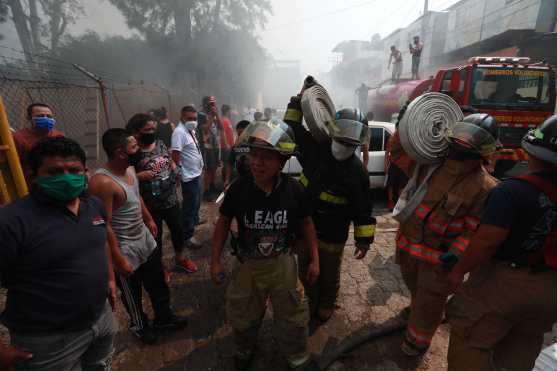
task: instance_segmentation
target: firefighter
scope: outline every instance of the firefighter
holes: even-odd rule
[[[343,109],[336,114],[335,129],[330,143],[318,143],[302,125],[301,95],[291,98],[284,120],[294,131],[299,154],[298,158],[304,170],[299,180],[306,189],[306,194],[312,205],[312,216],[317,232],[319,247],[320,277],[313,286],[306,280],[309,257],[305,249],[299,251],[300,267],[300,275],[310,302],[310,313],[322,321],[327,321],[333,314],[340,285],[340,270],[345,244],[349,235],[350,222],[354,223],[354,236],[356,244],[355,255],[356,259],[363,259],[369,250],[374,238],[376,220],[372,216],[372,198],[367,170],[363,166],[361,161],[355,154],[356,148],[368,140],[367,119],[358,109]]]
[[[307,349],[309,310],[303,287],[298,277],[298,267],[292,252],[296,233],[302,234],[312,257],[307,279],[313,283],[319,274],[319,267],[315,229],[310,216],[310,208],[300,184],[289,176],[281,174],[281,170],[287,160],[294,152],[295,146],[291,129],[282,121],[274,119],[268,122],[254,122],[244,130],[240,142],[251,148],[248,155],[252,177],[239,176],[230,186],[220,209],[220,216],[214,233],[211,272],[213,282],[220,283],[224,277],[224,270],[221,261],[221,254],[233,218],[237,219],[239,238],[235,254],[238,259],[225,294],[227,318],[233,329],[237,348],[236,358],[236,370],[248,370],[256,348],[258,331],[265,313],[267,300],[270,299],[273,309],[275,337],[292,370],[319,370],[317,364],[311,359]]]
[[[554,292],[557,281],[557,114],[546,120],[540,127],[529,132],[522,140],[522,146],[529,156],[528,173],[524,176],[503,181],[491,192],[481,224],[468,249],[449,276],[452,288],[456,290],[462,283],[465,274],[471,272],[470,277],[458,291],[448,307],[448,315],[451,326],[451,334],[448,361],[450,371],[470,371],[497,370],[520,371],[532,370],[543,343],[544,333],[550,331],[557,320],[557,297]]]
[[[498,149],[498,124],[494,118],[486,114],[474,114],[455,124],[452,130],[448,132],[449,150],[446,158],[442,164],[418,168],[414,167],[414,171],[418,171],[418,182],[425,191],[421,199],[413,199],[415,207],[405,218],[399,219],[400,224],[396,239],[396,260],[400,267],[403,279],[411,294],[408,323],[401,347],[403,353],[409,356],[420,356],[426,352],[438,326],[442,320],[449,289],[446,277],[450,267],[467,248],[471,236],[476,229],[483,210],[484,203],[490,190],[496,185],[496,180],[488,174],[483,165],[484,161]],[[404,153],[397,130],[393,143],[393,155],[399,155]]]

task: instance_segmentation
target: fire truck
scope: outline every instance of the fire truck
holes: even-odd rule
[[[395,107],[389,107],[395,98],[401,103],[413,99],[426,91],[440,92],[451,96],[462,108],[492,114],[500,124],[500,140],[504,148],[495,159],[496,163],[495,174],[503,174],[518,162],[527,159],[524,151],[520,148],[521,140],[527,131],[540,125],[544,120],[555,112],[556,96],[555,71],[546,62],[532,63],[529,58],[519,57],[472,57],[466,65],[440,69],[433,79],[415,82],[414,88],[406,81],[390,85],[398,85],[396,90],[391,88],[393,92],[400,90],[400,94],[387,98],[381,98],[380,92],[388,89],[384,86],[379,88],[370,95],[370,108],[379,110],[373,114],[384,116],[396,113]]]

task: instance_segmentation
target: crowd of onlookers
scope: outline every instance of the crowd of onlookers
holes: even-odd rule
[[[194,274],[198,268],[188,255],[189,250],[202,248],[201,242],[194,237],[195,227],[206,222],[199,215],[201,200],[214,201],[236,174],[246,171],[241,152],[234,148],[235,141],[250,121],[242,120],[233,125],[231,106],[225,104],[218,110],[215,97],[204,97],[201,106],[187,105],[181,109],[178,122],[172,123],[165,107],[131,116],[125,128],[111,128],[102,135],[102,145],[108,161],[96,169],[87,168],[86,153],[80,145],[57,130],[53,109],[45,103],[33,103],[27,109],[28,125],[12,134],[30,192],[29,196],[0,208],[0,284],[8,289],[6,307],[1,319],[10,332],[11,346],[0,344],[0,368],[11,370],[23,363],[29,367],[52,370],[87,369],[108,370],[117,326],[110,307],[114,308],[117,287],[130,319],[130,330],[147,345],[156,342],[160,329],[185,327],[188,320],[173,311],[168,283],[173,269]],[[173,267],[165,267],[163,260],[163,222],[167,226],[175,256]],[[142,298],[143,288],[150,297],[155,319],[150,320],[143,309]],[[269,118],[274,113],[269,109],[262,113],[253,113],[253,119]]]

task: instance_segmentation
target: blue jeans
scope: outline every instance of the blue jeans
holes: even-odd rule
[[[33,358],[17,366],[17,371],[109,371],[113,354],[113,346],[114,338],[118,330],[118,325],[108,302],[101,316],[90,328],[79,331],[39,334],[29,334],[14,332],[10,332],[11,345],[17,349],[34,354]]]
[[[200,176],[190,181],[181,183],[183,200],[182,205],[184,236],[186,242],[193,237],[196,224],[199,222],[199,211],[201,204],[201,176]]]

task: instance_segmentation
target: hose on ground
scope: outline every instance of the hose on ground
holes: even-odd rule
[[[408,107],[400,123],[398,128],[400,135],[401,144],[408,155],[420,164],[432,164],[440,162],[446,155],[448,147],[448,142],[446,139],[446,133],[455,123],[463,119],[463,114],[459,106],[452,98],[445,94],[439,93],[426,93],[413,100]]]
[[[312,136],[319,142],[325,142],[329,140],[330,134],[329,125],[334,121],[336,113],[335,106],[326,89],[321,85],[312,77],[308,76],[304,83],[306,88],[302,96],[301,103],[304,118]]]
[[[381,327],[377,328],[374,327],[362,329],[352,334],[334,349],[326,352],[321,357],[319,361],[320,370],[327,370],[335,361],[349,353],[363,344],[403,331],[406,327],[406,321],[401,321],[397,320],[389,323],[384,323]]]

